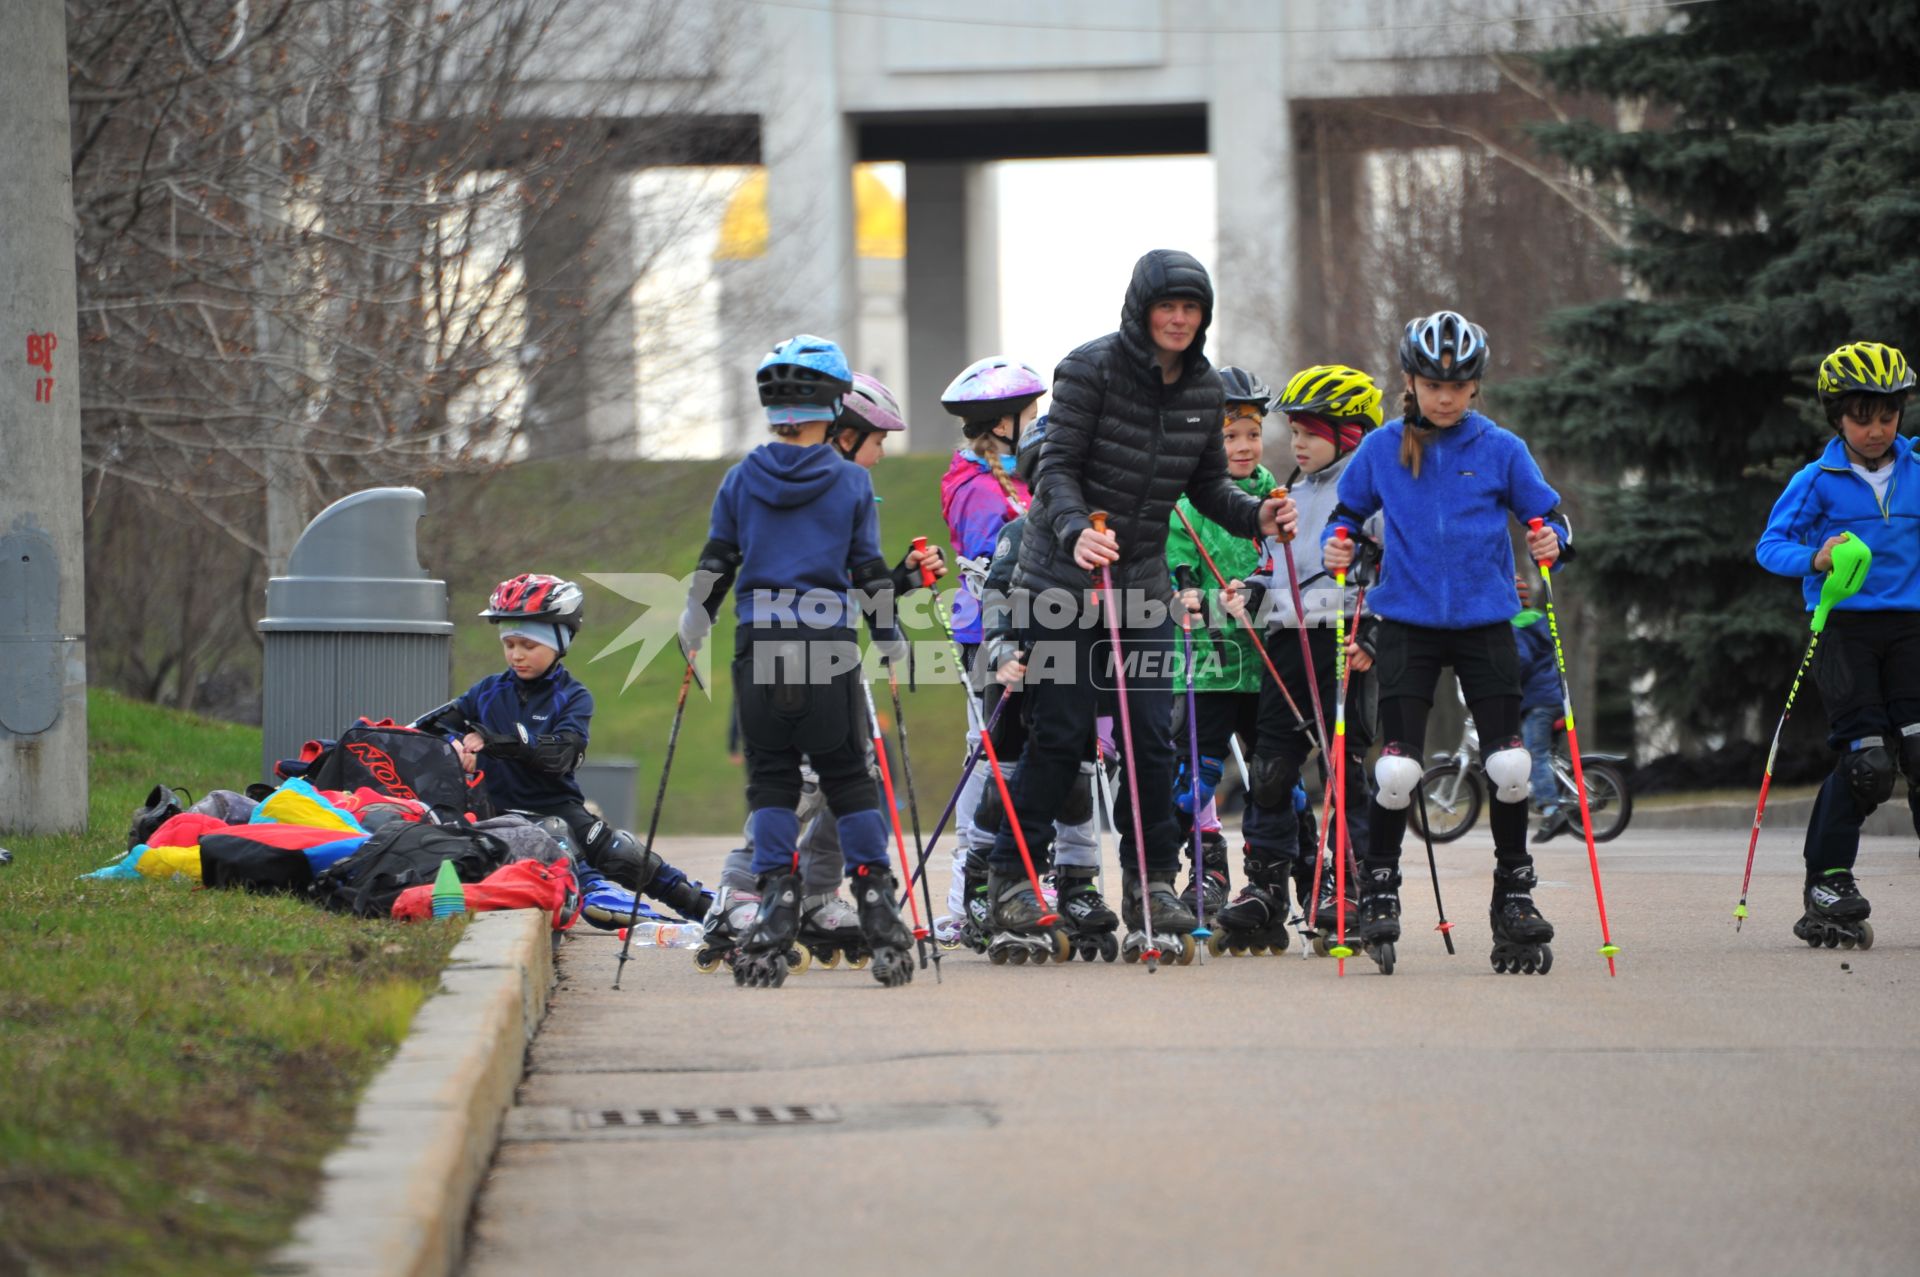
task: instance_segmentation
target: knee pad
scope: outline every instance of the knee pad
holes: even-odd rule
[[[1396,742],[1387,744],[1375,765],[1376,799],[1384,809],[1399,811],[1409,807],[1414,789],[1422,778],[1424,770],[1420,762],[1405,745]]]
[[[1895,770],[1892,757],[1879,736],[1869,736],[1853,742],[1856,747],[1842,758],[1839,769],[1845,777],[1850,792],[1863,817],[1886,800],[1891,794]]]
[[[1249,762],[1250,795],[1257,805],[1270,808],[1278,808],[1291,805],[1291,791],[1295,787],[1285,760],[1256,755]]]
[[[599,840],[600,851],[597,860],[589,843],[589,862],[603,874],[631,890],[641,891],[650,885],[664,864],[661,858],[649,848],[643,848],[629,831],[612,830]],[[595,830],[606,829],[605,822],[596,822]]]
[[[1499,749],[1486,756],[1484,768],[1497,800],[1511,804],[1524,802],[1528,798],[1533,758],[1519,738],[1512,738]]]
[[[1899,767],[1913,785],[1920,786],[1920,723],[1906,724],[1900,730]]]
[[[1092,763],[1084,764],[1056,818],[1062,824],[1073,826],[1084,824],[1093,817],[1093,780]],[[997,786],[994,800],[998,801]]]
[[[1190,815],[1212,800],[1222,775],[1222,760],[1202,756],[1199,761],[1198,807],[1196,809],[1193,782],[1187,761],[1182,761],[1179,768],[1175,797],[1176,808]]]

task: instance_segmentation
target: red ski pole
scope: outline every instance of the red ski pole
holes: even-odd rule
[[[1552,559],[1540,560],[1547,617],[1553,642],[1563,698],[1563,708],[1579,806],[1594,888],[1603,943],[1599,951],[1607,960],[1610,976],[1617,974],[1615,960],[1619,949],[1611,940],[1584,776],[1561,638],[1554,607],[1551,581]],[[1544,527],[1544,518],[1529,520],[1529,530],[1537,532]]]
[[[899,854],[903,878],[907,877],[911,871],[888,761],[884,734],[877,716],[870,687],[864,677],[860,679],[872,726],[872,743],[877,759],[883,785],[884,794]],[[924,942],[930,934],[920,915],[918,905],[909,890],[907,897],[915,940]]]

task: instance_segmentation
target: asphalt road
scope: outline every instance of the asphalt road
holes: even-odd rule
[[[1441,851],[1459,955],[1444,954],[1417,845],[1410,840],[1399,970],[1383,978],[1371,961],[1284,957],[1225,959],[1154,973],[1121,962],[1002,969],[961,951],[902,990],[883,990],[861,971],[813,969],[768,992],[696,972],[687,951],[643,950],[612,992],[615,940],[580,927],[563,947],[558,991],[474,1219],[469,1277],[545,1272],[561,1266],[644,1273],[1321,1272],[1527,1274],[1920,1272],[1920,864],[1913,839],[1867,839],[1859,871],[1879,935],[1872,951],[1810,950],[1789,931],[1799,912],[1798,830],[1766,835],[1745,932],[1732,927],[1746,832],[1632,832],[1601,850],[1619,974],[1607,976],[1583,845],[1562,838],[1543,850],[1538,903],[1560,930],[1550,976],[1494,975],[1487,958],[1491,843],[1478,834]],[[682,840],[664,851],[691,871],[711,876],[726,841]]]

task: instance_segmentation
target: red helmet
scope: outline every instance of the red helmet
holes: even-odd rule
[[[547,574],[521,574],[498,584],[491,593],[488,605],[478,616],[497,623],[512,620],[547,622],[566,628],[570,633],[577,633],[584,620],[584,595],[577,583]]]

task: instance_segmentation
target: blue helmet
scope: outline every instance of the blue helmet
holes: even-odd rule
[[[1399,352],[1401,366],[1409,374],[1441,382],[1463,382],[1477,380],[1483,376],[1489,353],[1486,331],[1456,312],[1443,310],[1426,317],[1410,320],[1404,330]]]
[[[772,425],[834,421],[841,409],[841,399],[852,389],[852,373],[841,347],[829,340],[801,333],[776,346],[760,363],[754,375],[760,400]]]

